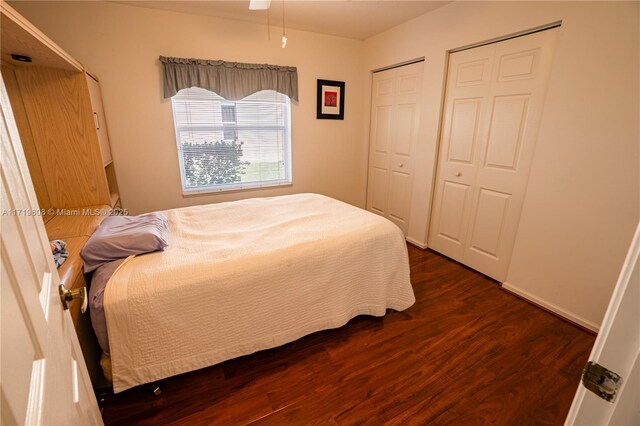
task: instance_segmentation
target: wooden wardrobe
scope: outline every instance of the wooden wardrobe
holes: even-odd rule
[[[117,182],[110,148],[98,79],[81,64],[64,51],[6,3],[0,0],[1,16],[1,71],[11,103],[38,203],[49,239],[60,239],[66,241],[69,254],[68,260],[57,270],[63,284],[68,290],[85,286],[80,251],[85,242],[112,208],[121,207]],[[79,301],[73,301],[70,310],[94,386],[104,381],[99,365],[100,350],[91,327],[88,313],[81,314]],[[101,212],[97,214],[82,214],[82,209]]]

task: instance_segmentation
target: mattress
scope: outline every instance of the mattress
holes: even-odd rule
[[[114,392],[120,392],[134,386],[205,367],[233,358],[281,345],[317,331],[342,326],[357,314],[383,316],[387,309],[404,310],[416,302],[410,282],[407,250],[403,234],[399,228],[386,219],[331,198],[315,194],[300,194],[288,196],[253,199],[163,211],[168,220],[169,246],[163,251],[127,258],[111,276],[104,294],[104,304],[111,355]]]

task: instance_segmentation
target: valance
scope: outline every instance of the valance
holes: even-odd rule
[[[169,98],[175,95],[179,90],[192,87],[198,87],[212,91],[229,100],[239,100],[249,95],[262,90],[273,90],[286,95],[291,99],[298,101],[297,67],[262,64],[255,64],[228,62],[221,60],[208,60],[167,57],[159,56],[163,67],[163,80],[164,98]]]

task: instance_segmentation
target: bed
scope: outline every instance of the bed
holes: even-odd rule
[[[401,311],[411,306],[415,300],[410,282],[407,249],[402,231],[386,219],[339,201],[318,194],[297,194],[175,209],[162,212],[167,219],[168,245],[164,250],[127,258],[114,265],[101,299],[104,309],[114,392],[118,393],[132,387],[219,363],[226,360],[284,344],[314,332],[342,326],[357,315],[383,316],[387,309]]]

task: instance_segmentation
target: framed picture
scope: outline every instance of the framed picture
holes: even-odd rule
[[[344,120],[345,87],[345,82],[317,79],[317,119],[329,119]]]

